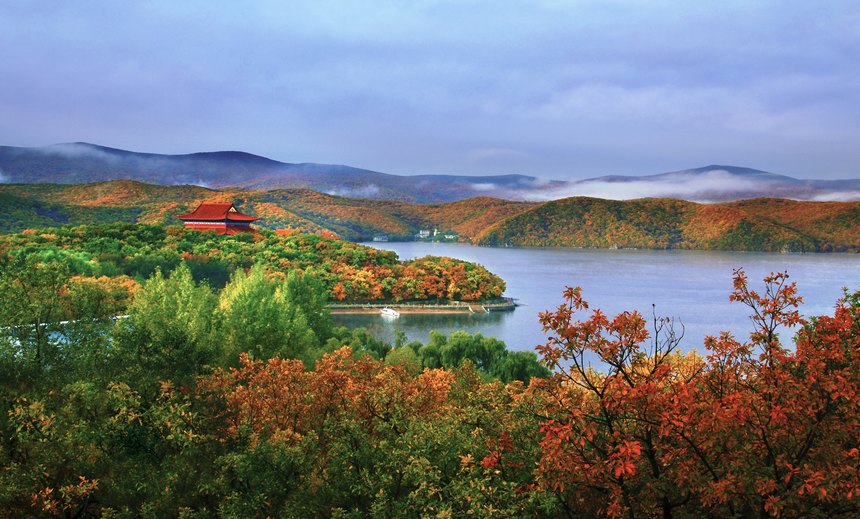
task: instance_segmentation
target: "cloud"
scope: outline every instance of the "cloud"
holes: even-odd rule
[[[723,170],[712,170],[701,174],[681,172],[662,175],[648,179],[642,178],[627,180],[619,180],[597,179],[571,183],[557,189],[550,189],[538,194],[536,198],[545,200],[577,196],[586,196],[605,199],[620,200],[643,198],[675,198],[703,202],[716,201],[736,193],[767,192],[770,182],[742,177]]]
[[[0,169],[0,184],[4,183],[8,183],[11,182],[11,178],[7,175],[4,173],[2,169]]]
[[[481,192],[492,191],[498,189],[497,185],[493,183],[473,183],[469,185],[472,190]]]
[[[785,182],[773,177],[752,177],[720,169],[713,169],[704,172],[682,171],[646,177],[612,177],[565,183],[563,186],[526,193],[526,199],[541,201],[577,196],[585,196],[604,199],[625,200],[644,198],[672,198],[707,203],[768,196],[800,200],[825,201],[860,201],[860,191],[834,191]]]
[[[465,169],[474,174],[522,173],[572,179],[615,171],[644,172],[704,163],[761,164],[792,175],[811,170],[822,176],[854,177],[859,162],[860,78],[856,64],[858,6],[856,0],[831,0],[825,10],[802,2],[694,2],[597,0],[513,2],[431,0],[419,2],[346,3],[329,0],[264,1],[213,6],[205,2],[112,2],[96,0],[73,8],[57,2],[0,2],[0,48],[19,48],[4,59],[4,83],[0,93],[0,144],[35,146],[67,140],[84,140],[126,149],[173,153],[210,149],[240,149],[283,160],[359,164],[378,171],[437,174]]]
[[[324,192],[331,195],[356,198],[373,198],[378,196],[381,190],[376,184],[368,184],[357,187],[345,187],[326,191]]]
[[[541,177],[533,177],[531,178],[524,178],[520,179],[518,183],[523,186],[529,189],[541,189],[546,187],[558,181],[552,179]]]
[[[82,143],[62,143],[38,148],[37,151],[47,155],[54,155],[69,158],[90,158],[112,163],[117,163],[122,161],[122,157],[108,153],[101,149]]]
[[[860,192],[856,191],[850,191],[846,192],[832,192],[819,194],[810,198],[811,201],[822,201],[843,202],[860,201]]]

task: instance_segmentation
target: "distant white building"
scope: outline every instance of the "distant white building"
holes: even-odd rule
[[[419,238],[429,238],[431,234],[430,230],[421,229],[423,230],[419,230],[418,234],[416,236]]]

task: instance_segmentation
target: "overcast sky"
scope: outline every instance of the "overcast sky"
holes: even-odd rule
[[[158,154],[238,149],[287,162],[339,163],[397,174],[525,174],[566,180],[610,174],[649,174],[713,164],[746,166],[803,178],[858,178],[860,171],[860,4],[857,0],[794,1],[674,0],[516,1],[512,0],[388,1],[87,1],[0,0],[0,145],[33,146],[78,141]]]

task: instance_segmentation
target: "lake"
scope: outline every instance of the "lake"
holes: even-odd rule
[[[625,310],[638,310],[647,318],[652,317],[652,303],[657,315],[676,318],[676,330],[684,329],[683,350],[702,350],[703,337],[727,330],[744,339],[751,329],[746,306],[728,301],[734,268],[744,268],[754,290],[762,287],[761,279],[773,271],[787,271],[804,299],[802,315],[831,314],[844,286],[856,291],[860,286],[860,254],[785,254],[696,251],[610,250],[531,248],[489,248],[450,243],[389,242],[363,244],[394,251],[403,259],[432,255],[452,257],[482,264],[507,282],[506,295],[517,299],[520,305],[515,311],[486,314],[431,315],[405,314],[397,319],[386,319],[376,315],[333,315],[336,324],[352,327],[363,326],[380,338],[393,342],[397,330],[404,332],[409,340],[426,341],[432,328],[446,334],[460,330],[497,337],[505,342],[510,349],[530,350],[547,340],[538,320],[538,314],[562,303],[562,292],[566,286],[581,286],[591,309],[600,308],[611,317]]]

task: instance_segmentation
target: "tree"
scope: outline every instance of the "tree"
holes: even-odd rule
[[[267,359],[273,357],[301,358],[320,345],[320,341],[309,321],[307,311],[313,313],[316,327],[321,330],[328,326],[320,300],[325,301],[317,294],[300,294],[302,290],[314,290],[318,288],[310,279],[306,283],[294,276],[286,281],[269,276],[262,264],[257,264],[247,273],[238,270],[219,296],[219,312],[220,334],[232,355],[237,357],[240,352],[246,352],[256,359]]]
[[[216,299],[208,285],[195,283],[187,266],[181,265],[166,278],[158,271],[146,281],[130,305],[128,319],[118,321],[114,337],[114,364],[125,371],[129,380],[148,386],[151,394],[157,388],[160,380],[169,380],[180,386],[193,382],[193,377],[200,372],[202,366],[216,363],[222,355],[223,343],[213,335],[213,316],[216,306]]]
[[[767,276],[762,294],[750,288],[744,272],[736,271],[731,299],[749,306],[754,329],[748,341],[741,344],[727,333],[705,342],[710,354],[695,393],[689,391],[677,400],[683,419],[673,426],[673,433],[685,439],[694,455],[687,457],[683,467],[690,475],[691,490],[700,496],[701,501],[723,515],[758,515],[813,517],[855,516],[860,510],[860,453],[857,448],[860,443],[860,412],[856,399],[860,386],[858,294],[848,295],[838,303],[833,317],[823,316],[808,322],[799,315],[798,307],[802,300],[785,272]],[[777,332],[783,327],[801,326],[793,348],[784,347]]]
[[[392,366],[402,366],[409,374],[416,375],[422,371],[421,362],[414,350],[411,347],[405,346],[395,348],[385,356],[385,360],[386,364]]]
[[[57,344],[52,337],[59,329],[59,324],[63,317],[63,308],[60,300],[62,291],[69,273],[63,263],[42,262],[22,256],[11,258],[7,257],[0,259],[2,270],[0,274],[0,325],[10,331],[21,350],[20,355],[29,360],[34,368],[41,369],[54,362]]]
[[[240,367],[206,376],[201,386],[211,398],[222,400],[226,409],[221,442],[237,446],[224,467],[229,487],[228,509],[245,515],[294,516],[500,516],[532,516],[555,512],[552,496],[529,486],[537,452],[535,402],[520,384],[508,386],[485,382],[469,362],[457,370],[426,370],[415,377],[399,366],[391,366],[367,356],[357,358],[349,347],[324,355],[310,372],[299,361],[275,358],[262,362],[242,356]]]
[[[762,294],[750,289],[743,271],[736,271],[731,299],[749,306],[754,327],[748,342],[741,343],[727,333],[706,339],[707,358],[691,354],[683,357],[673,352],[679,340],[666,320],[656,319],[650,348],[642,348],[649,336],[641,314],[625,312],[610,320],[597,309],[586,320],[575,321],[573,315],[588,308],[578,289],[567,289],[563,306],[540,317],[546,329],[554,333],[539,351],[556,374],[547,382],[546,419],[542,425],[542,457],[537,474],[540,484],[561,496],[570,513],[613,516],[784,516],[813,517],[852,516],[858,512],[860,413],[855,399],[860,392],[857,318],[860,295],[846,296],[833,316],[804,321],[796,309],[802,300],[784,272],[767,276]],[[779,329],[801,325],[794,350],[781,346]],[[605,372],[592,368],[588,358],[596,358]]]
[[[452,369],[458,367],[467,361],[471,363],[482,373],[489,377],[495,377],[505,382],[517,380],[527,383],[532,377],[546,378],[550,375],[549,371],[539,363],[536,355],[531,352],[512,352],[507,350],[503,342],[493,337],[484,337],[480,332],[473,335],[463,331],[455,331],[449,337],[435,330],[431,330],[429,343],[414,349],[423,367]]]
[[[546,345],[537,347],[545,362],[556,371],[548,384],[547,420],[542,426],[544,455],[540,462],[539,477],[543,485],[559,494],[568,509],[577,514],[637,517],[641,515],[671,517],[675,509],[685,504],[689,498],[672,481],[673,459],[663,456],[664,443],[659,427],[664,420],[672,419],[664,413],[671,408],[670,401],[674,382],[683,379],[670,360],[678,341],[671,328],[666,331],[663,321],[655,319],[656,331],[648,352],[641,345],[649,336],[644,318],[637,312],[625,312],[610,320],[597,309],[584,321],[574,321],[574,313],[589,309],[578,288],[569,288],[564,293],[565,301],[556,311],[543,313],[540,318],[545,330],[553,332]],[[596,371],[589,363],[593,357],[605,367],[606,373]]]
[[[528,385],[532,378],[549,378],[550,372],[547,368],[540,364],[536,354],[530,351],[507,351],[501,360],[495,363],[491,370],[491,374],[504,382],[511,382],[517,379]]]
[[[327,308],[327,293],[324,283],[320,277],[308,269],[303,273],[294,270],[287,273],[283,288],[283,297],[286,305],[299,307],[308,321],[308,325],[313,331],[319,341],[323,342],[332,335],[332,327],[330,314]]]

